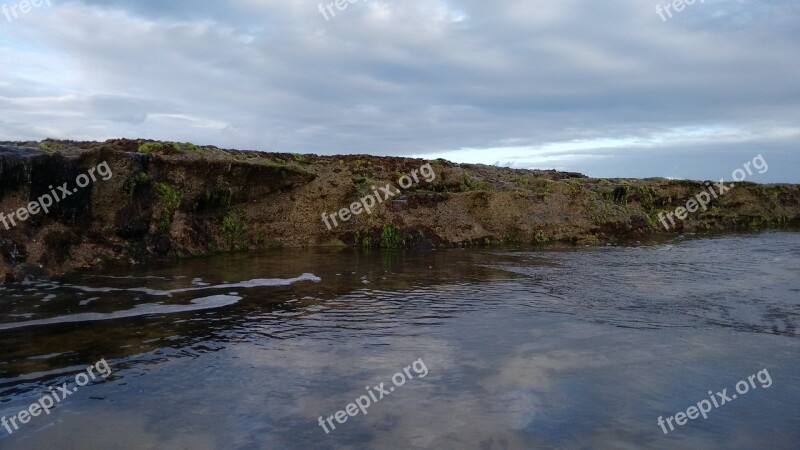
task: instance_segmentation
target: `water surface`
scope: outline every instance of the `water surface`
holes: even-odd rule
[[[767,233],[680,241],[665,244],[561,249],[461,249],[426,251],[286,250],[185,261],[175,264],[85,273],[57,282],[33,282],[0,290],[0,414],[10,417],[103,357],[114,372],[69,396],[47,416],[38,416],[12,434],[0,427],[0,448],[176,448],[206,449],[315,448],[799,448],[800,420],[800,233]],[[766,368],[773,385],[756,389],[665,435],[657,422],[708,398],[708,390],[734,392],[735,383]],[[332,415],[381,382],[391,387],[391,377],[421,358],[427,370],[395,390],[327,435],[316,420]]]

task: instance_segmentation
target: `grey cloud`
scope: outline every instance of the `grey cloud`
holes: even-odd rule
[[[0,83],[0,139],[55,137],[97,139],[122,135],[191,141],[222,146],[313,153],[431,154],[465,148],[488,149],[508,145],[531,147],[579,139],[616,139],[627,136],[647,136],[665,130],[697,126],[789,128],[800,120],[798,30],[800,6],[790,1],[699,1],[664,24],[655,11],[655,3],[626,0],[603,2],[499,1],[456,0],[358,1],[327,22],[318,12],[319,1],[257,1],[103,2],[86,0],[59,3],[46,13],[35,12],[0,29],[0,39],[14,43],[0,48],[0,62],[19,61]],[[687,143],[678,143],[637,153],[624,149],[605,149],[578,165],[585,171],[631,177],[650,166],[654,175],[670,176],[666,169],[687,156]],[[707,176],[727,167],[729,160],[717,158],[736,143],[695,146],[691,158],[704,162],[702,170],[685,172]],[[786,163],[797,164],[791,153],[797,138],[778,144],[765,140],[751,144],[774,149]],[[42,73],[35,61],[58,56],[65,73]],[[784,181],[800,181],[799,176],[786,171]],[[644,154],[660,164],[641,163]]]

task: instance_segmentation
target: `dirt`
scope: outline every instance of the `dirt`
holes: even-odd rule
[[[624,239],[642,239],[660,235],[770,229],[797,229],[800,225],[800,189],[797,185],[740,183],[708,204],[708,209],[690,213],[668,230],[659,222],[659,213],[670,213],[707,188],[703,181],[652,179],[593,179],[577,173],[517,169],[406,158],[361,155],[325,156],[229,150],[211,146],[122,139],[103,142],[45,141],[0,144],[0,212],[9,215],[66,182],[75,187],[75,178],[106,162],[113,175],[106,180],[98,177],[45,212],[41,211],[7,230],[0,222],[0,279],[10,283],[34,277],[58,276],[78,269],[113,264],[139,264],[153,260],[198,257],[220,252],[241,251],[270,247],[343,246],[423,248],[504,244],[541,244],[552,242],[599,244]],[[397,190],[399,178],[429,163],[436,176],[430,183],[418,175],[419,182],[363,213],[328,229],[321,216],[341,210],[389,183]]]

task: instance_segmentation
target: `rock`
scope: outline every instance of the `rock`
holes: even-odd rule
[[[0,142],[0,211],[8,214],[62,185],[74,186],[77,176],[98,172],[103,163],[112,176],[98,177],[48,209],[5,231],[0,223],[0,276],[13,283],[30,276],[59,275],[84,267],[93,267],[108,261],[127,261],[133,265],[156,259],[275,247],[332,246],[429,248],[505,244],[540,244],[556,241],[596,245],[620,239],[639,239],[660,234],[695,233],[732,230],[800,227],[800,190],[797,185],[760,185],[743,182],[709,205],[708,211],[697,211],[667,231],[658,222],[660,213],[670,212],[704,189],[701,181],[656,179],[592,179],[580,174],[543,170],[527,170],[406,158],[353,155],[327,157],[220,149],[212,146],[118,139],[105,142],[43,141],[18,145]],[[368,211],[339,221],[329,230],[321,217],[378,194],[381,199]],[[420,177],[413,185],[386,199],[380,189],[389,184],[399,189],[398,178],[428,165],[436,176],[430,180]],[[42,270],[30,269],[42,263]]]

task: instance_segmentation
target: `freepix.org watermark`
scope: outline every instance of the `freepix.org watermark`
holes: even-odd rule
[[[64,183],[56,189],[50,184],[49,189],[52,191],[48,194],[44,194],[34,201],[29,202],[26,206],[7,214],[0,211],[0,221],[7,230],[18,225],[16,221],[23,222],[42,211],[46,214],[49,213],[49,208],[64,199],[78,192],[79,188],[86,188],[91,182],[98,181],[95,172],[101,177],[101,180],[106,181],[112,178],[113,174],[108,164],[104,161],[95,167],[89,169],[88,174],[81,174],[76,177],[75,184],[78,186],[70,191],[68,183]]]
[[[360,0],[337,0],[334,2],[332,2],[325,5],[321,3],[318,8],[321,15],[322,14],[326,21],[330,20],[329,13],[332,18],[336,16],[334,9],[334,6],[338,11],[342,12],[348,8],[349,4],[355,3]]]
[[[366,386],[369,395],[363,395],[357,398],[353,403],[349,403],[345,408],[326,418],[321,415],[318,419],[319,425],[324,430],[326,435],[336,429],[334,420],[340,424],[344,424],[350,417],[354,417],[360,413],[367,415],[367,408],[394,392],[396,387],[403,386],[407,380],[412,380],[414,377],[411,371],[412,367],[414,372],[420,378],[425,378],[428,374],[428,369],[420,357],[410,365],[405,367],[402,372],[397,372],[392,378],[393,386],[386,389],[384,381],[375,387]]]
[[[715,409],[732,401],[745,394],[751,389],[757,389],[755,381],[757,379],[763,389],[769,388],[772,384],[772,380],[767,369],[765,368],[757,373],[749,376],[744,380],[739,381],[735,386],[736,394],[728,395],[727,388],[715,394],[711,391],[708,391],[709,399],[704,399],[700,401],[694,406],[689,407],[685,412],[679,412],[672,416],[668,417],[665,422],[662,416],[658,417],[657,423],[662,429],[664,434],[669,434],[666,425],[668,425],[670,431],[674,431],[673,420],[678,426],[682,426],[686,424],[688,420],[694,420],[701,416],[704,420],[708,418],[708,413],[712,411],[712,404]]]
[[[685,207],[678,207],[674,211],[667,214],[662,212],[658,214],[659,220],[668,232],[670,226],[665,219],[669,219],[670,224],[674,227],[676,223],[673,216],[681,220],[685,220],[689,213],[696,212],[701,207],[705,212],[712,199],[716,199],[735,187],[733,183],[725,185],[724,178],[715,183],[706,182],[707,191],[703,191],[696,195],[691,199],[687,201]],[[745,163],[742,168],[733,171],[732,175],[733,181],[740,182],[744,180],[753,173],[751,166],[758,171],[759,175],[767,172],[769,167],[763,156],[759,154],[751,161]]]
[[[342,221],[348,221],[352,216],[361,214],[366,211],[368,215],[377,204],[387,200],[401,192],[400,190],[392,190],[393,186],[388,182],[385,186],[380,188],[383,196],[379,193],[377,187],[372,186],[374,196],[370,194],[351,204],[349,208],[343,208],[339,211],[328,215],[328,213],[322,213],[322,220],[330,231],[332,228],[328,220],[330,218],[334,226],[339,226],[336,218],[337,214]],[[402,189],[409,189],[413,184],[421,182],[418,175],[421,175],[425,181],[429,183],[435,180],[436,176],[431,164],[427,163],[418,169],[413,170],[411,174],[403,176],[397,181]]]
[[[95,380],[98,374],[104,379],[111,375],[112,370],[104,358],[92,365],[86,368],[86,373],[82,372],[76,375],[74,379],[76,387],[70,389],[66,381],[60,386],[56,386],[56,391],[52,387],[48,387],[50,393],[43,396],[36,402],[30,405],[30,407],[8,418],[4,416],[0,418],[0,422],[10,435],[15,431],[19,430],[18,422],[23,425],[29,423],[32,418],[39,416],[43,411],[49,416],[52,408],[63,400],[77,391],[79,387],[83,387],[89,384],[90,380]]]
[[[673,2],[669,3],[662,7],[659,3],[656,6],[656,11],[661,18],[664,23],[670,18],[670,20],[673,16],[671,9],[673,9],[677,12],[682,12],[687,5],[693,5],[697,0],[674,0]],[[700,3],[704,3],[706,0],[700,0]],[[668,17],[669,18],[665,17],[665,12]]]
[[[9,23],[12,19],[18,19],[20,14],[28,14],[34,8],[39,8],[45,5],[49,7],[52,6],[50,0],[23,0],[18,3],[10,6],[6,4],[0,5],[0,10]]]

